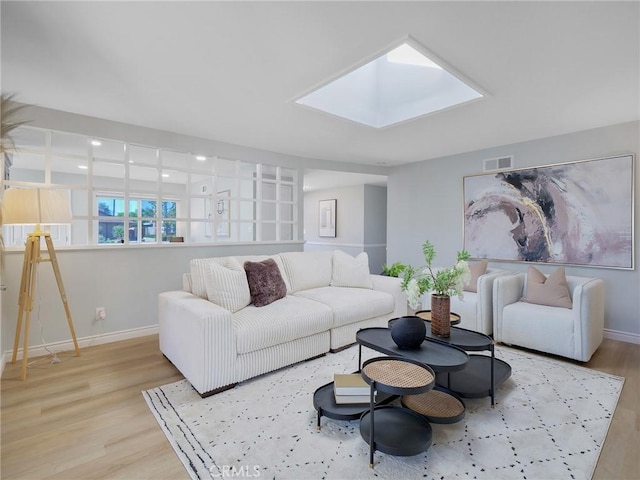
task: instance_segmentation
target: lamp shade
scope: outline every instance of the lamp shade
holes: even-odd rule
[[[10,188],[4,192],[2,203],[2,218],[3,224],[66,224],[71,223],[72,217],[70,202],[70,192],[67,190]]]

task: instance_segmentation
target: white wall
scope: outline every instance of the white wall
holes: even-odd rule
[[[456,252],[463,247],[463,176],[482,172],[482,160],[507,155],[514,155],[514,167],[518,168],[597,158],[626,153],[639,154],[640,121],[499,147],[431,160],[394,168],[388,178],[388,263],[398,261],[419,265],[424,263],[420,247],[427,238],[433,241],[437,252],[436,265],[449,265],[453,263]],[[567,266],[567,274],[602,278],[606,285],[605,325],[607,336],[640,344],[640,271]],[[636,170],[635,181],[635,226],[639,225],[640,205],[640,179]],[[489,266],[517,271],[526,271],[528,266],[523,263],[491,262]],[[636,256],[640,253],[640,240],[637,231],[634,238]],[[546,274],[556,266],[536,265]]]
[[[339,249],[353,256],[357,255],[362,252],[367,252],[371,273],[381,273],[386,256],[386,242],[387,204],[386,187],[366,185],[345,187],[307,192],[304,197],[304,229],[305,251],[323,251]],[[336,238],[318,237],[318,201],[336,198],[337,202],[336,215],[337,219]]]

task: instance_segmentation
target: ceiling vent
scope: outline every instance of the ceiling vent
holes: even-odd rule
[[[506,156],[497,158],[487,159],[483,161],[483,171],[487,171],[502,170],[512,168],[513,164],[513,156]]]

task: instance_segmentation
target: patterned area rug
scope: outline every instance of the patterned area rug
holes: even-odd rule
[[[497,391],[495,408],[491,408],[489,398],[466,399],[467,417],[455,424],[433,424],[433,444],[426,453],[399,458],[376,451],[374,469],[369,467],[369,448],[359,433],[359,421],[337,421],[323,417],[321,431],[317,430],[312,397],[318,387],[333,380],[334,372],[351,372],[357,368],[358,348],[354,347],[247,381],[231,390],[203,399],[192,388],[187,381],[181,381],[143,392],[145,400],[192,479],[231,478],[308,479],[467,479],[590,479],[593,473],[625,379],[499,345],[495,355],[512,365],[512,375]],[[364,359],[380,355],[363,347]]]

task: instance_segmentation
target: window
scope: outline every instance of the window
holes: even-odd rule
[[[73,221],[54,238],[55,245],[150,245],[170,242],[175,237],[183,237],[185,242],[202,243],[278,241],[296,240],[298,233],[297,208],[298,170],[165,149],[30,127],[19,127],[14,134],[17,150],[6,157],[3,186],[24,188],[53,185],[71,190]],[[2,226],[7,246],[22,246],[28,227]]]

